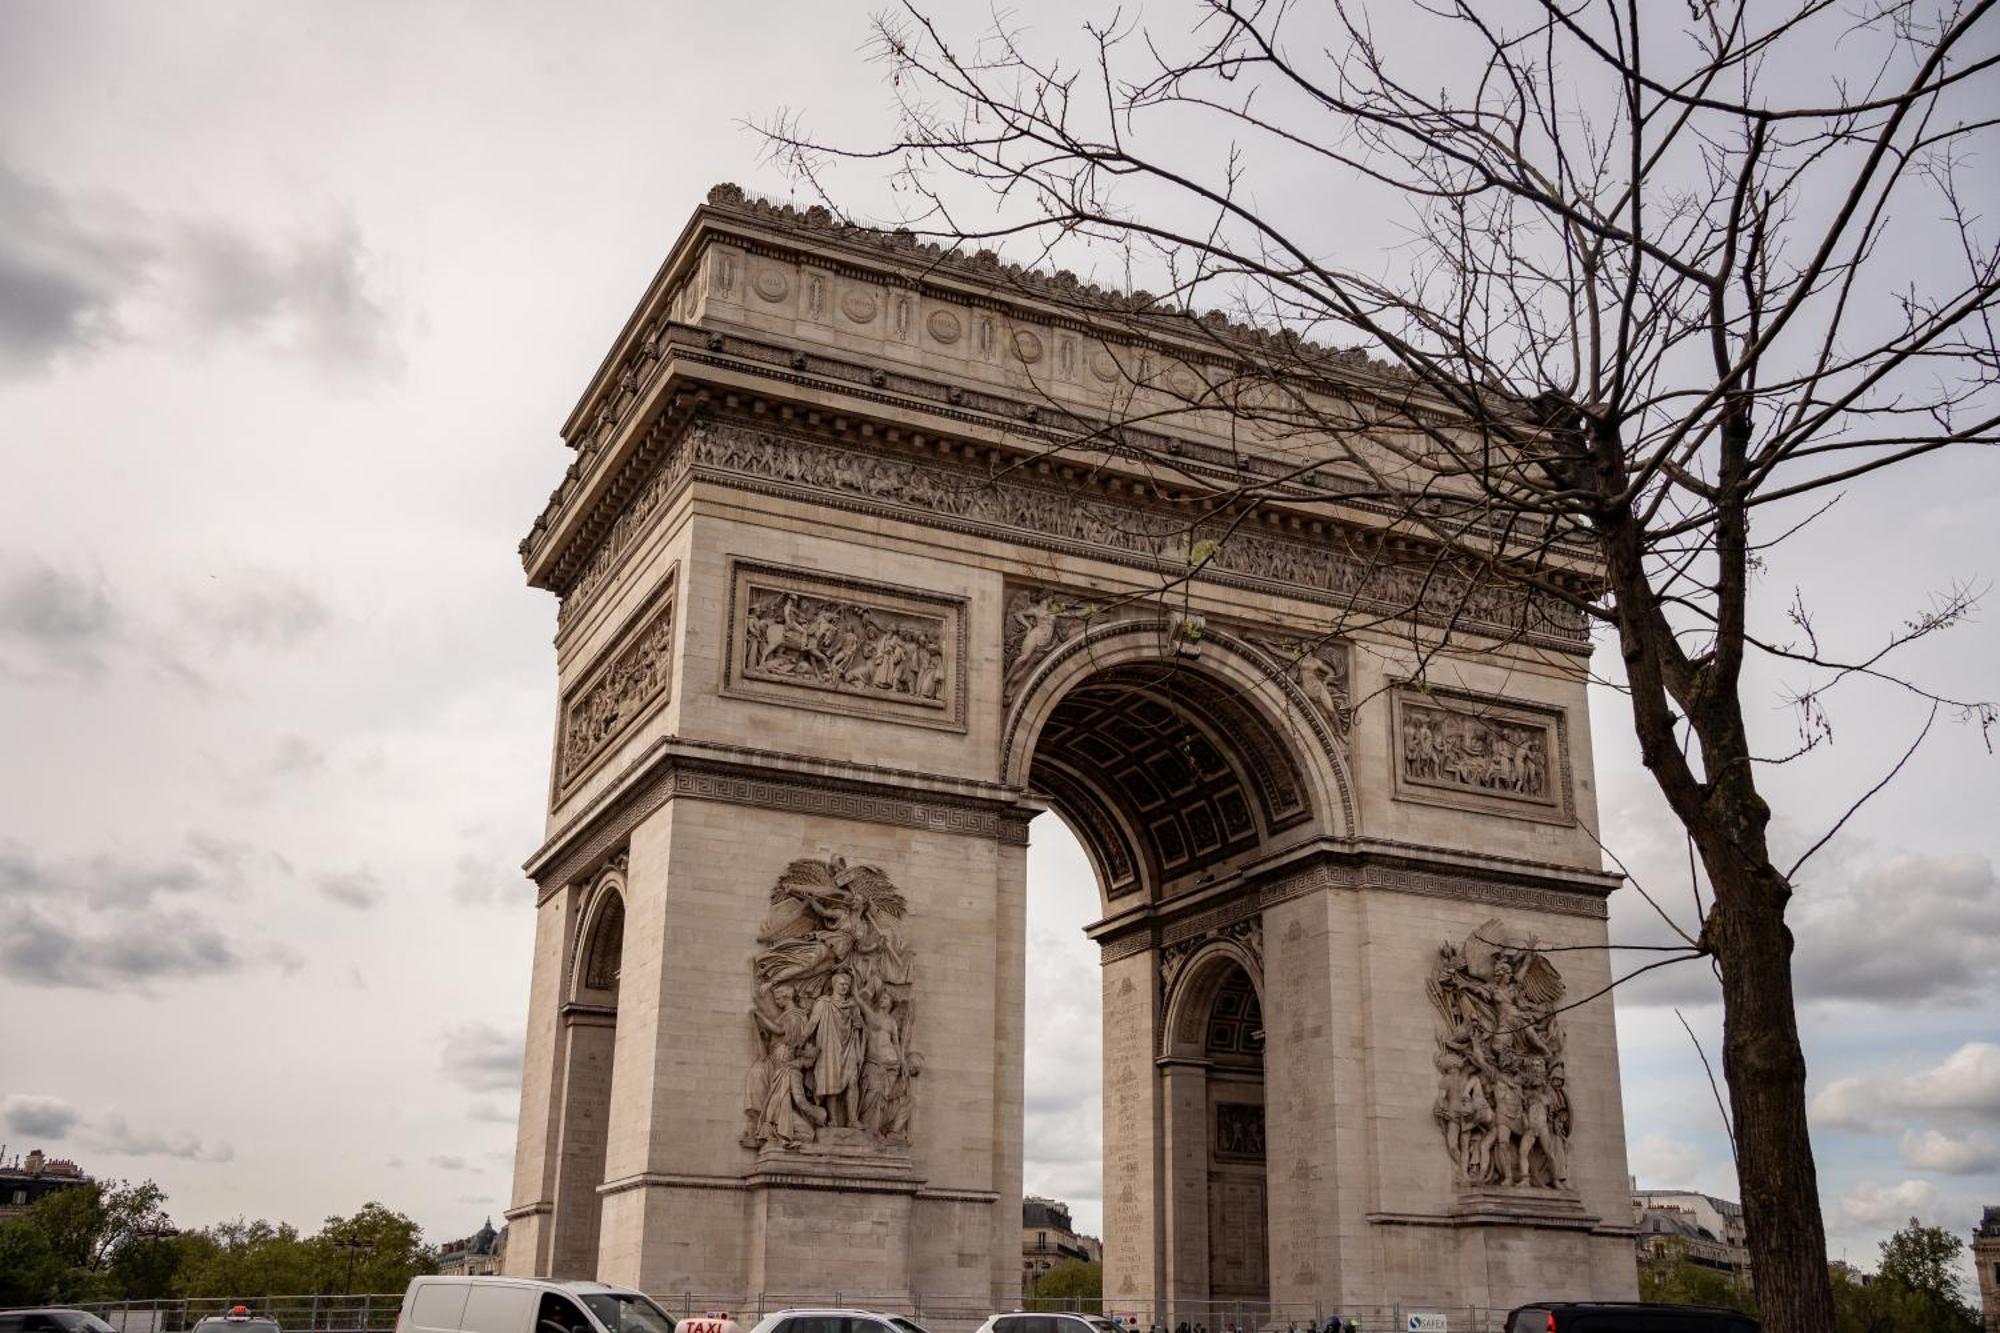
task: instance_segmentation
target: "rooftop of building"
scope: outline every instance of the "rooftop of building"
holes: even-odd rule
[[[71,1159],[47,1157],[41,1149],[35,1149],[24,1156],[17,1153],[11,1160],[0,1157],[0,1178],[27,1179],[63,1179],[81,1182],[89,1179],[80,1165]]]

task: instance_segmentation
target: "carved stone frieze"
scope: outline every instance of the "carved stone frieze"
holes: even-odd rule
[[[1433,1110],[1461,1189],[1568,1189],[1571,1110],[1567,1094],[1563,1029],[1555,1014],[1566,990],[1559,972],[1539,950],[1536,939],[1494,919],[1475,930],[1461,944],[1443,943],[1426,984],[1437,1018],[1435,1063],[1439,1084]]]
[[[914,1080],[921,1072],[921,1057],[911,1048],[913,959],[900,930],[907,902],[882,870],[837,858],[794,860],[774,886],[753,959],[752,1064],[746,1076],[743,1147],[798,1152],[827,1134],[889,1148],[908,1146]]]
[[[1392,764],[1398,798],[1538,818],[1561,822],[1569,818],[1566,721],[1561,712],[1452,691],[1397,690],[1392,701]]]
[[[1003,634],[1004,702],[1011,705],[1023,683],[1056,646],[1082,633],[1099,610],[1093,603],[1045,587],[1010,588],[1006,600]]]
[[[670,697],[672,674],[676,602],[671,574],[600,658],[565,695],[554,784],[559,798],[623,738],[629,736],[644,718]]]
[[[1431,562],[1399,564],[1351,547],[1355,539],[1331,533],[1324,541],[1305,541],[1244,529],[1189,532],[1185,515],[1129,498],[1116,498],[1057,483],[994,479],[986,469],[933,463],[799,437],[735,421],[706,419],[658,450],[661,460],[564,592],[562,624],[590,603],[633,540],[691,472],[873,512],[887,513],[938,526],[1138,563],[1147,569],[1185,572],[1192,548],[1213,537],[1202,563],[1203,579],[1281,592],[1375,616],[1401,617],[1571,647],[1587,642],[1581,622],[1513,587],[1474,583]]]
[[[960,599],[813,572],[737,561],[733,568],[730,620],[732,646],[725,661],[725,694],[953,729],[964,728],[964,601]]]
[[[1218,1102],[1215,1106],[1213,1152],[1217,1159],[1262,1162],[1266,1156],[1266,1146],[1264,1106],[1259,1103]]]
[[[1345,643],[1323,638],[1304,638],[1245,630],[1243,638],[1261,650],[1293,682],[1336,736],[1345,737],[1352,723],[1352,711],[1348,653]]]
[[[1241,910],[1258,911],[1255,901],[1251,900],[1241,908],[1224,909],[1236,918],[1187,933],[1181,933],[1161,944],[1158,954],[1163,1015],[1166,1000],[1172,996],[1174,985],[1190,959],[1204,948],[1216,942],[1233,942],[1248,954],[1257,973],[1262,975],[1263,935],[1261,915],[1241,916],[1235,914]]]

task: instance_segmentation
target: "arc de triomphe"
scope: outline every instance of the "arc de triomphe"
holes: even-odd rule
[[[507,1267],[726,1299],[854,1293],[1017,1303],[1021,1277],[1025,848],[1032,815],[1053,807],[1086,845],[1102,894],[1105,1292],[1165,1320],[1177,1298],[1495,1306],[1542,1295],[1629,1297],[1635,1283],[1613,1022],[1604,987],[1607,876],[1598,860],[1581,623],[1427,569],[1421,552],[1378,539],[1380,516],[1197,412],[1139,449],[1077,444],[1078,424],[1188,392],[1218,367],[1216,346],[1159,326],[1108,339],[1075,284],[951,256],[718,189],[689,222],[565,426],[574,461],[521,548],[531,584],[558,593],[559,701],[546,840],[529,862],[539,912]],[[1188,471],[1260,483],[1264,498],[1222,541],[1193,546],[1159,451]],[[1382,372],[1348,358],[1348,390],[1364,396]],[[1439,653],[1434,607],[1457,620]]]

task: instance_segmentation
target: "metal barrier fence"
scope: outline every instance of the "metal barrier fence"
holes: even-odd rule
[[[932,1333],[972,1333],[992,1314],[1013,1312],[1098,1314],[1135,1333],[1323,1333],[1336,1316],[1354,1333],[1411,1333],[1412,1329],[1450,1333],[1503,1333],[1506,1309],[1405,1304],[1362,1307],[1259,1301],[1151,1301],[1110,1296],[1084,1299],[1028,1298],[997,1312],[984,1296],[886,1296],[837,1290],[805,1293],[759,1293],[740,1299],[689,1292],[650,1293],[669,1314],[682,1318],[715,1310],[729,1310],[746,1333],[765,1315],[788,1308],[853,1308],[906,1318]],[[283,1333],[393,1333],[402,1293],[252,1296],[248,1293],[223,1297],[96,1303],[77,1306],[100,1316],[119,1333],[188,1333],[201,1318],[225,1314],[234,1304],[246,1304],[255,1315],[275,1319]]]

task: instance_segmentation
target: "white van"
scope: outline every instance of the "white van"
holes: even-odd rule
[[[676,1321],[644,1294],[632,1289],[593,1282],[501,1277],[422,1277],[413,1278],[403,1300],[396,1324],[397,1333],[674,1333]]]

